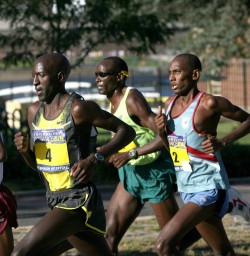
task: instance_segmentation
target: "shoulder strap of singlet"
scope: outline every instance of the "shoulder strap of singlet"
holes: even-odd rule
[[[129,92],[132,88],[133,87],[127,87],[123,98],[122,99],[119,105],[120,106],[121,106],[125,103],[128,96]]]
[[[177,94],[176,96],[174,96],[172,100],[168,106],[167,110],[166,108],[166,113],[164,114],[168,115],[176,98],[177,98]]]
[[[194,103],[197,104],[197,102],[199,102],[204,93],[205,92],[200,91],[193,100],[190,104],[190,105]],[[166,111],[166,115],[168,115],[171,110],[173,104],[178,96],[177,94],[176,96],[174,96],[172,100],[168,106],[167,110]]]
[[[84,98],[79,94],[73,91],[70,96],[70,97],[65,106],[65,108],[69,108],[67,109],[69,110],[71,106],[74,99],[79,98],[79,99],[84,101]],[[92,126],[92,128],[91,132],[90,137],[96,137],[98,134],[98,132],[95,126]]]
[[[44,105],[43,102],[41,102],[37,112],[36,113],[34,118],[32,122],[32,123],[36,124],[38,119],[39,119],[42,114],[44,109]]]
[[[127,87],[124,95],[121,101],[120,101],[119,105],[114,114],[117,113],[121,105],[121,107],[122,107],[127,98],[129,91],[133,88],[131,87]],[[112,106],[110,102],[109,109],[110,107],[109,112],[111,112],[111,108]]]

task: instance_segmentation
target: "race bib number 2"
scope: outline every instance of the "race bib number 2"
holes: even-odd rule
[[[181,171],[192,172],[192,167],[191,169],[189,157],[187,152],[186,143],[186,138],[182,136],[168,136],[169,145],[170,149],[170,153],[175,167],[176,171]]]

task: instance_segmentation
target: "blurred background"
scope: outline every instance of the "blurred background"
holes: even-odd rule
[[[26,116],[27,105],[37,100],[32,84],[31,69],[33,61],[42,54],[55,51],[65,54],[72,64],[72,71],[66,87],[69,92],[75,91],[81,94],[84,98],[96,101],[102,108],[107,109],[109,105],[104,96],[98,94],[96,89],[94,71],[97,64],[102,58],[113,55],[122,57],[128,64],[130,76],[127,85],[136,87],[143,93],[151,106],[154,110],[165,102],[166,98],[172,94],[168,78],[168,66],[174,56],[181,53],[188,52],[196,54],[202,62],[203,68],[202,76],[199,85],[199,89],[212,94],[225,97],[248,112],[250,108],[250,0],[141,0],[46,0],[42,1],[34,0],[19,0],[13,1],[1,0],[0,7],[0,129],[3,134],[8,151],[9,158],[5,165],[5,182],[10,184],[10,187],[23,187],[28,189],[41,184],[37,173],[29,169],[13,145],[13,137],[15,132],[19,130],[28,131]],[[230,177],[244,177],[249,176],[250,135],[227,147],[222,153]],[[110,167],[104,171],[101,165],[94,178],[97,182],[102,180],[108,182],[116,180],[116,172]],[[219,131],[220,136],[234,128],[237,124],[223,119]],[[98,143],[102,144],[110,138],[109,133],[99,130]]]

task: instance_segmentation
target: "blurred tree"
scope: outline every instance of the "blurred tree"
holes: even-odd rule
[[[192,52],[196,54],[201,58],[202,62],[205,67],[204,72],[207,77],[214,78],[220,75],[221,68],[230,60],[233,58],[250,58],[250,50],[249,46],[250,42],[250,28],[249,26],[250,0],[209,0],[176,0],[174,4],[181,12],[182,16],[181,21],[188,29],[176,46],[182,52]],[[180,6],[184,6],[185,8],[180,8]]]
[[[161,44],[165,44],[173,33],[171,22],[177,20],[178,17],[175,12],[166,9],[165,15],[158,15],[161,9],[161,1],[157,0],[146,0],[142,1],[138,0],[84,0],[25,0],[19,1],[1,0],[0,5],[0,18],[10,23],[10,30],[0,34],[0,48],[5,50],[5,55],[3,59],[6,65],[30,62],[37,56],[46,52],[51,52],[55,51],[65,53],[68,51],[74,52],[76,56],[73,66],[77,66],[84,62],[87,55],[97,46],[102,44],[113,43],[121,45],[131,52],[142,53],[155,52],[156,45]]]

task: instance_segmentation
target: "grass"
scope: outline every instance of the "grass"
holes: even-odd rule
[[[120,244],[120,248],[121,256],[151,256],[156,255],[153,250],[154,244],[159,231],[157,223],[154,217],[143,220],[136,220],[129,230]],[[245,222],[241,217],[233,217],[229,215],[226,215],[223,220],[224,225],[228,235],[229,239],[232,244],[236,254],[237,255],[245,256],[250,255],[250,234],[249,230],[250,226],[249,223]],[[197,242],[182,254],[184,256],[211,256],[212,254],[211,250],[203,239],[201,239]]]
[[[231,132],[233,130],[239,125],[239,123],[234,121],[222,120],[219,124],[217,131],[218,131],[218,138],[220,138]],[[235,143],[242,145],[250,145],[250,132],[249,134],[238,140]]]
[[[154,251],[154,244],[159,232],[158,224],[153,216],[148,216],[150,217],[137,218],[131,226],[123,238],[120,244],[119,248],[120,256],[156,256],[156,253]],[[235,251],[236,256],[250,256],[250,223],[245,221],[240,217],[232,217],[231,215],[227,214],[223,219],[224,226],[226,230],[229,239]],[[212,252],[204,240],[200,239],[199,241],[194,244],[188,249],[182,253],[182,256],[211,256]],[[25,233],[32,227],[21,227],[14,230],[15,243],[25,235]],[[63,254],[65,256],[80,256],[75,249],[73,249]]]

